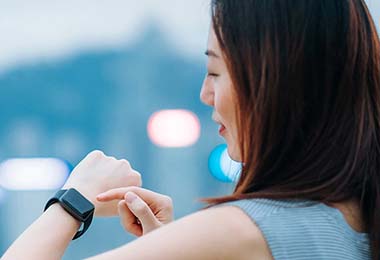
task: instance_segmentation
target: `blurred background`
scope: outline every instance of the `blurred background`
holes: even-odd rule
[[[52,1],[0,0],[0,163],[0,256],[24,229],[40,215],[46,201],[63,183],[74,166],[90,151],[98,149],[118,158],[126,158],[142,175],[144,187],[173,197],[176,219],[203,207],[198,198],[226,194],[232,191],[234,179],[240,167],[228,157],[222,140],[218,135],[218,126],[211,121],[211,109],[200,103],[199,93],[205,73],[205,52],[209,22],[209,0],[116,0],[100,1],[80,0]],[[96,218],[89,231],[79,240],[72,242],[63,259],[81,259],[114,248],[135,238],[124,231],[116,218]],[[380,0],[366,0],[379,29],[380,23]]]

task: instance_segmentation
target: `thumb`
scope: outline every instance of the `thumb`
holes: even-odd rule
[[[134,193],[132,192],[127,192],[125,196],[125,200],[128,207],[135,216],[137,217],[141,224],[143,229],[143,233],[145,234],[161,226],[160,222],[159,222],[150,208],[143,200]]]

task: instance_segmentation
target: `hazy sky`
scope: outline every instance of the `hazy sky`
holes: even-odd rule
[[[124,45],[134,39],[141,32],[144,25],[149,22],[157,24],[172,41],[178,49],[186,54],[203,53],[207,39],[209,20],[209,0],[76,0],[66,0],[62,1],[54,0],[0,0],[0,70],[22,63],[42,59],[50,59],[77,53],[82,50],[116,47]]]
[[[201,55],[206,44],[209,21],[209,0],[66,0],[62,1],[54,0],[0,0],[0,72],[23,63],[48,60],[75,54],[84,50],[119,47],[131,42],[141,32],[142,26],[148,22],[155,22],[171,40],[173,46],[186,55]],[[380,24],[380,0],[367,0],[376,21]]]

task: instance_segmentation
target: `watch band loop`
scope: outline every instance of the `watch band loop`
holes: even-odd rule
[[[77,239],[85,233],[89,227],[92,221],[94,213],[94,208],[93,204],[89,201],[81,194],[77,190],[73,189],[66,190],[61,190],[57,191],[55,195],[48,201],[44,209],[45,212],[51,205],[58,202],[72,217],[83,223],[83,228],[77,232],[73,238],[73,240]]]

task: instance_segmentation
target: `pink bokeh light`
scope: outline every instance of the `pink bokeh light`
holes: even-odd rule
[[[201,127],[200,126],[200,122],[198,118],[195,114],[190,111],[186,110],[162,110],[157,112],[156,112],[150,117],[147,128],[149,137],[152,142],[156,145],[162,147],[187,147],[192,145],[196,143],[200,136]]]

